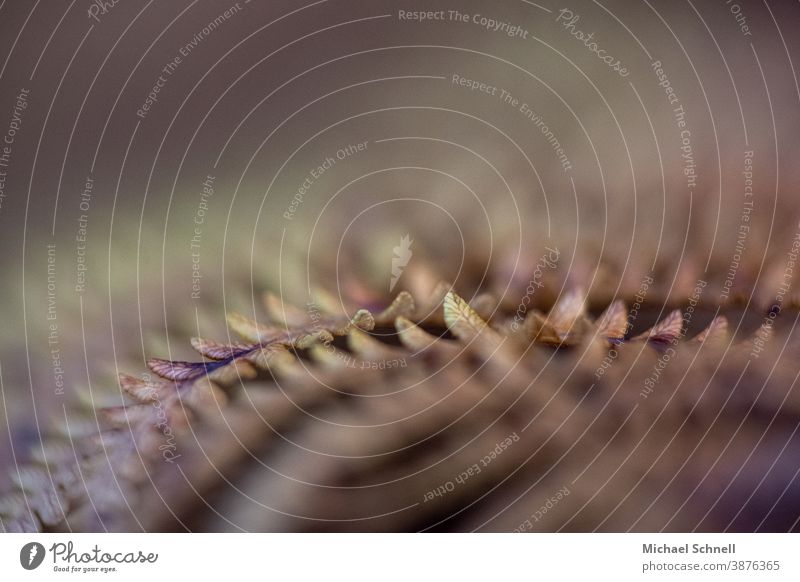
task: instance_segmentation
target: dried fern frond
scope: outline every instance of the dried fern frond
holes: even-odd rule
[[[362,308],[352,316],[290,306],[267,294],[265,301],[268,324],[231,314],[228,325],[242,338],[229,343],[197,338],[190,341],[203,360],[193,362],[153,359],[147,364],[158,379],[120,375],[119,386],[130,402],[99,410],[100,431],[70,426],[63,437],[48,441],[38,459],[16,477],[16,489],[0,501],[0,516],[5,531],[202,530],[300,531],[463,530],[785,530],[796,528],[800,510],[793,476],[800,467],[795,427],[800,419],[800,398],[794,386],[798,342],[791,330],[776,331],[758,358],[751,357],[752,339],[732,335],[724,317],[716,316],[700,333],[688,333],[680,309],[668,313],[643,332],[634,333],[625,301],[616,298],[592,318],[586,293],[576,287],[563,293],[547,313],[530,311],[518,329],[503,299],[484,292],[469,303],[443,281],[421,298],[402,291],[376,316]],[[564,499],[543,514],[539,509],[560,490]]]

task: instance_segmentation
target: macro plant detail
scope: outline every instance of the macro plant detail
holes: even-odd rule
[[[578,287],[564,292],[548,311],[530,310],[521,326],[513,328],[513,315],[490,293],[477,294],[468,302],[442,281],[427,296],[415,297],[403,290],[379,313],[359,309],[347,317],[329,294],[318,292],[311,310],[291,305],[269,292],[263,298],[264,323],[232,312],[227,318],[229,331],[240,338],[230,342],[191,338],[200,361],[148,360],[149,374],[118,376],[125,404],[84,411],[84,423],[72,421],[36,451],[36,460],[14,475],[17,490],[0,501],[3,522],[9,531],[55,531],[103,527],[112,530],[221,527],[204,496],[225,504],[225,496],[260,499],[261,515],[250,514],[260,530],[306,528],[302,515],[271,511],[267,499],[281,507],[299,495],[302,507],[321,511],[330,521],[315,521],[316,527],[340,529],[474,527],[497,506],[482,507],[482,496],[504,485],[509,467],[516,466],[547,484],[561,479],[573,496],[584,497],[583,512],[539,511],[539,497],[527,491],[537,529],[614,528],[614,517],[596,511],[614,500],[613,488],[599,495],[569,468],[585,462],[584,472],[602,473],[600,460],[618,462],[653,431],[654,418],[682,422],[680,430],[661,435],[682,442],[695,433],[719,428],[727,414],[749,407],[749,413],[777,425],[797,417],[797,399],[776,389],[786,379],[772,369],[791,336],[773,338],[765,357],[748,360],[756,333],[734,338],[725,316],[715,316],[705,328],[687,337],[681,308],[662,314],[651,327],[632,334],[626,302],[617,299],[595,316],[589,315],[587,294]],[[322,484],[306,492],[301,480],[281,491],[272,491],[268,475],[259,485],[257,468],[242,480],[240,467],[299,455],[280,443],[286,437],[336,449],[336,462],[305,461],[307,478]],[[495,417],[486,430],[460,443],[454,456],[440,460],[430,476],[429,449],[456,425]],[[666,496],[642,514],[642,528],[682,526],[696,518]],[[460,474],[462,451],[492,451],[492,443],[508,433],[517,436],[491,463]],[[653,480],[671,464],[657,458],[650,467],[625,468]],[[446,509],[475,498],[466,515],[447,525]],[[352,521],[351,495],[376,516]],[[373,439],[359,439],[356,419],[373,427]],[[641,388],[658,368],[658,382],[644,398]],[[781,523],[778,510],[759,525],[771,530]],[[309,410],[318,420],[328,416],[328,428],[302,420]],[[722,517],[710,512],[699,525],[714,528]],[[436,490],[433,480],[450,475],[452,488]],[[404,368],[380,368],[375,363],[402,359]],[[670,346],[673,360],[659,369],[659,357]],[[725,456],[724,438],[705,447]],[[395,513],[398,495],[414,509]],[[758,395],[748,394],[746,385],[764,382]],[[717,377],[721,366],[726,379],[739,375],[733,386]],[[385,460],[403,451],[401,465]],[[797,511],[789,497],[785,511]],[[382,406],[369,404],[379,395]]]
[[[48,576],[114,574],[119,581],[194,576],[247,579],[256,571],[277,578],[371,580],[375,578],[512,579],[527,571],[545,579],[639,579],[664,574],[702,580],[708,573],[790,581],[799,570],[790,534],[800,532],[800,232],[799,1],[503,0],[414,1],[87,0],[66,2],[0,0],[0,298],[0,534],[4,567]]]

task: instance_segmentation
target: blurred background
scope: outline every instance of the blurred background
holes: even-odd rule
[[[264,289],[304,306],[312,287],[324,287],[347,304],[384,304],[389,296],[394,248],[408,235],[415,260],[435,265],[439,276],[470,293],[481,289],[481,274],[464,270],[465,259],[492,265],[495,292],[525,285],[546,244],[563,252],[563,279],[586,285],[590,296],[631,296],[645,272],[659,271],[666,303],[703,277],[710,283],[707,298],[752,297],[762,311],[770,306],[800,220],[797,204],[800,91],[794,65],[800,57],[797,2],[572,1],[566,5],[522,0],[496,2],[216,1],[146,2],[141,0],[32,2],[10,0],[0,3],[0,162],[3,322],[0,343],[2,386],[0,466],[4,475],[74,403],[99,385],[113,383],[117,370],[142,371],[147,357],[188,358],[190,335],[225,335],[225,314],[231,310],[253,313]]]

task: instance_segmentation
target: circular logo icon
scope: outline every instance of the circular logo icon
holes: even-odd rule
[[[45,557],[45,549],[43,545],[37,542],[30,542],[23,546],[20,552],[20,562],[23,568],[27,570],[33,570],[40,566]]]

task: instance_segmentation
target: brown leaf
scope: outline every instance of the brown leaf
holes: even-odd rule
[[[444,323],[442,311],[440,308],[444,302],[445,298],[452,288],[452,284],[444,281],[440,281],[435,286],[432,291],[428,294],[418,307],[417,312],[418,318],[430,324],[440,324]]]
[[[524,332],[528,339],[543,343],[554,345],[561,345],[562,339],[558,332],[548,321],[545,315],[537,310],[531,310],[526,316],[522,326]]]
[[[119,383],[122,390],[138,402],[143,403],[149,402],[156,398],[168,390],[168,388],[163,382],[156,383],[151,381],[138,378],[124,373],[119,373]]]
[[[491,329],[485,321],[459,296],[451,291],[446,294],[444,301],[444,319],[451,332],[459,339],[463,341],[469,341],[481,336],[498,343],[501,338],[497,332]]]
[[[223,360],[242,355],[246,352],[254,348],[254,344],[241,342],[237,342],[233,344],[227,344],[204,338],[194,337],[190,341],[193,348],[207,358],[214,360]]]
[[[611,341],[616,342],[623,340],[628,328],[628,311],[624,302],[620,300],[616,300],[606,309],[597,321],[597,334]]]
[[[354,326],[359,329],[366,331],[371,331],[375,326],[375,320],[371,313],[365,309],[359,309],[351,320],[344,317],[332,317],[321,322],[322,327],[334,335],[346,335]]]
[[[444,318],[448,327],[453,334],[460,339],[465,340],[469,340],[474,338],[487,327],[486,323],[462,298],[450,290],[446,295],[444,301]]]
[[[415,310],[415,303],[411,294],[406,291],[401,291],[395,298],[389,306],[380,313],[374,317],[375,324],[384,325],[391,324],[398,317],[411,317]]]
[[[582,324],[586,322],[586,314],[585,307],[586,297],[584,292],[579,289],[573,289],[563,294],[558,302],[548,314],[547,321],[549,325],[563,341],[567,340],[571,335],[579,335],[583,330]]]
[[[648,341],[663,345],[675,342],[681,336],[683,325],[683,316],[681,310],[674,310],[665,318],[659,322],[649,330],[633,338],[633,340],[640,341]]]
[[[279,344],[274,344],[269,346],[259,346],[245,356],[245,359],[250,362],[258,368],[266,370],[273,369],[289,362],[295,362],[295,357],[283,346]]]
[[[586,316],[585,305],[586,296],[583,291],[576,289],[564,293],[561,298],[546,316],[537,310],[531,310],[527,315],[522,326],[523,332],[533,341],[554,345],[573,345],[579,342],[589,327],[589,322]]]
[[[700,342],[720,342],[727,341],[729,337],[729,325],[727,319],[723,316],[717,316],[702,332],[693,338],[693,341]]]
[[[151,358],[147,363],[148,367],[155,373],[163,378],[178,382],[189,381],[198,378],[206,373],[211,368],[213,364],[202,362],[193,362],[173,361],[156,358]]]

